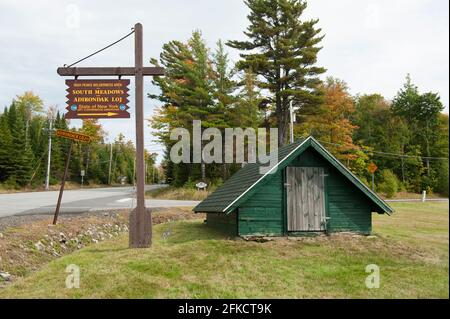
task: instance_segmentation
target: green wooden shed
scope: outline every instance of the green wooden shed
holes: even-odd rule
[[[393,209],[375,193],[363,183],[316,140],[312,136],[297,142],[281,147],[278,151],[278,163],[265,174],[260,174],[260,163],[251,163],[244,166],[212,194],[193,209],[196,213],[206,213],[206,225],[225,231],[231,235],[246,236],[296,236],[323,232],[327,233],[347,231],[370,235],[372,228],[372,213],[387,214],[393,213]]]

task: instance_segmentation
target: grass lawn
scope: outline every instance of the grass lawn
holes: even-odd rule
[[[396,203],[392,205],[397,211],[394,216],[374,215],[374,236],[368,237],[345,234],[295,240],[283,239],[260,243],[226,239],[223,235],[207,228],[200,220],[184,221],[154,226],[154,245],[151,249],[135,250],[127,249],[127,235],[85,248],[51,262],[38,271],[0,291],[0,298],[10,297],[41,298],[174,298],[178,297],[197,298],[244,298],[248,297],[299,298],[449,298],[449,231],[448,227],[449,215],[447,202],[428,203]],[[365,267],[369,264],[379,265],[381,274],[381,288],[368,290],[365,285]],[[66,266],[71,264],[79,265],[81,274],[80,289],[65,289]],[[170,233],[168,239],[163,239],[163,232]]]

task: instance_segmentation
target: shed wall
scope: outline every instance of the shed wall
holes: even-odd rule
[[[233,212],[229,214],[219,213],[207,213],[206,218],[207,224],[208,226],[230,235],[237,235],[237,225],[236,214],[237,213]]]
[[[272,175],[265,183],[259,187],[257,192],[241,205],[238,210],[238,231],[241,236],[251,235],[282,236],[284,232],[284,216],[283,212],[284,208],[283,199],[283,180],[282,169]]]

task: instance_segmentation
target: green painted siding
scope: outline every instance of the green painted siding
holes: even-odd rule
[[[210,227],[217,229],[225,233],[233,236],[237,235],[236,214],[235,212],[229,214],[217,213],[207,213],[207,226]]]
[[[280,170],[267,179],[263,185],[258,190],[255,194],[254,194],[239,207],[238,218],[238,226],[239,235],[243,236],[250,235],[279,236],[284,234],[284,227],[283,180],[282,171]]]
[[[370,203],[361,191],[353,186],[351,182],[334,169],[330,169],[328,178],[327,179],[328,215],[330,218],[328,228],[329,232],[348,231],[370,234],[371,230],[371,208]]]
[[[288,166],[303,167],[322,167],[326,168],[331,167],[331,166],[318,152],[311,148],[308,148],[299,156],[292,161]]]

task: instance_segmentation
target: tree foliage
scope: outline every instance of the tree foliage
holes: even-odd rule
[[[309,114],[320,104],[321,100],[319,86],[321,82],[317,76],[325,72],[324,68],[316,66],[317,55],[321,48],[319,44],[323,38],[321,29],[317,27],[318,19],[306,20],[302,18],[307,5],[306,1],[296,0],[246,0],[246,4],[250,10],[248,18],[250,24],[244,34],[248,37],[248,41],[230,41],[226,43],[231,47],[244,51],[241,55],[242,60],[237,63],[237,67],[242,70],[250,70],[257,75],[257,86],[268,93],[267,98],[273,105],[279,131],[279,145],[287,143],[287,132],[289,117],[289,102],[293,101],[302,114]]]
[[[9,107],[5,107],[4,111],[0,114],[0,184],[10,188],[39,187],[43,186],[46,174],[48,151],[48,134],[54,134],[55,129],[69,129],[69,124],[59,112],[49,112],[52,116],[47,116],[43,113],[44,109],[43,102],[40,97],[30,92],[26,92],[15,98]],[[69,181],[81,183],[80,171],[85,170],[86,175],[84,179],[85,183],[107,184],[109,180],[109,167],[111,151],[111,145],[105,143],[106,134],[101,126],[94,120],[85,120],[80,130],[72,129],[90,135],[94,139],[88,144],[74,144],[69,170]],[[133,184],[134,174],[133,170],[135,154],[135,149],[133,144],[120,135],[113,145],[111,175],[111,183],[118,183],[122,181]],[[56,184],[60,182],[64,169],[70,141],[53,135],[52,142],[50,184]],[[158,181],[159,175],[155,177],[152,169],[155,164],[155,154],[147,154],[148,180],[152,179]],[[50,121],[52,121],[53,130],[50,132]]]

